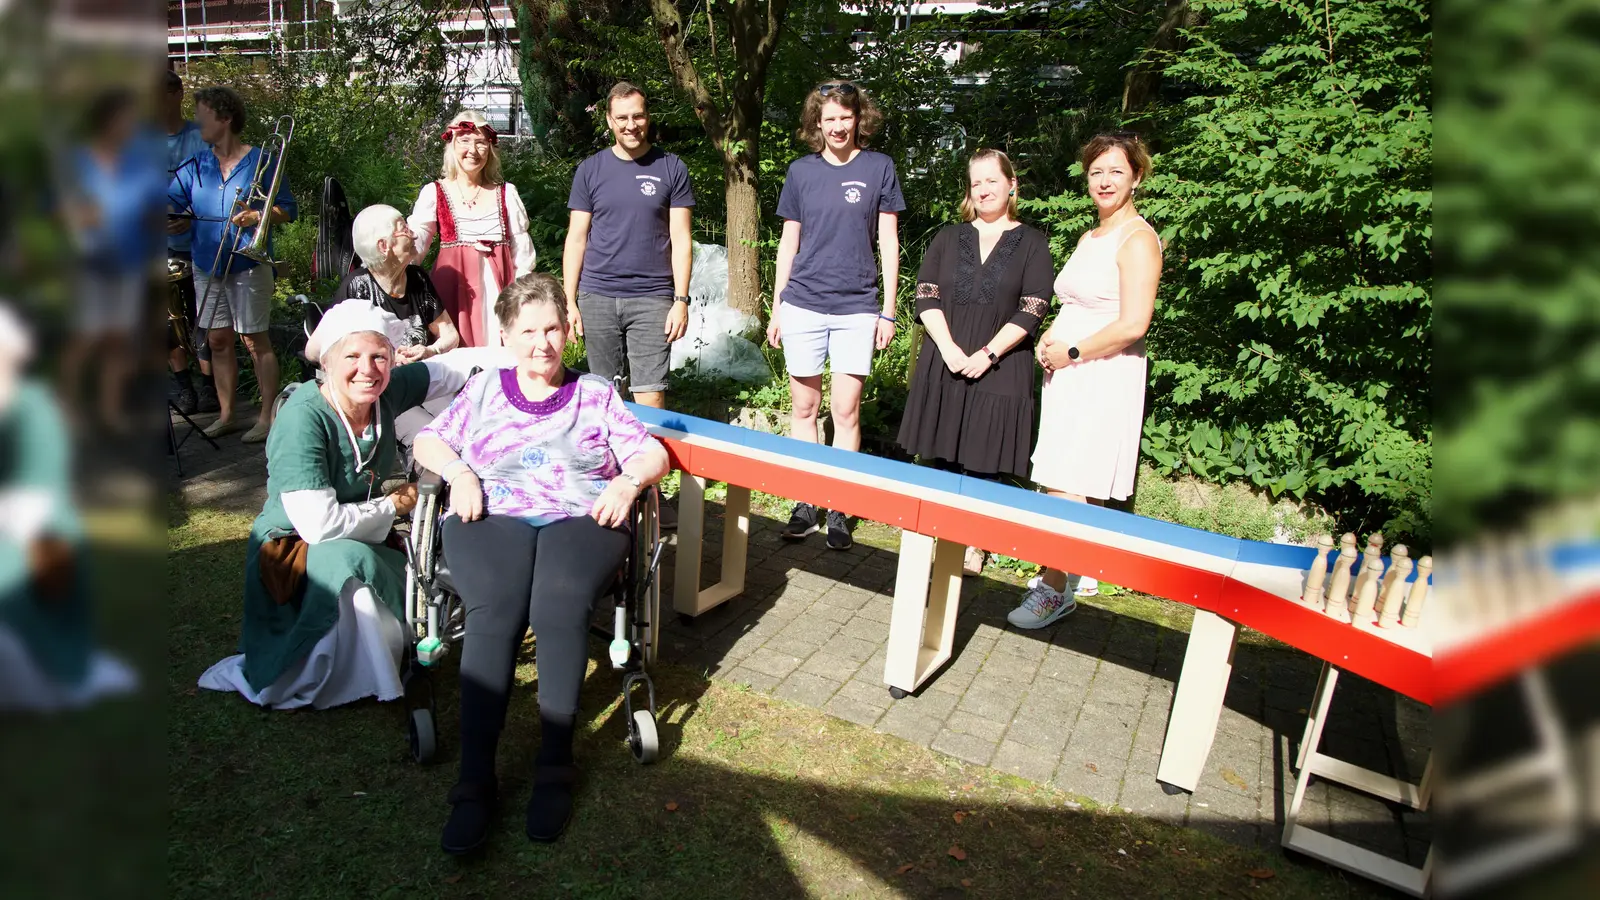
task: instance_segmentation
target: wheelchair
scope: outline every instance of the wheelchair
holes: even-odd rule
[[[464,635],[464,611],[442,554],[441,524],[448,511],[448,487],[439,475],[425,471],[418,481],[418,498],[406,544],[407,558],[406,587],[409,618],[407,636],[411,643],[402,665],[401,679],[405,689],[409,748],[414,761],[425,765],[438,757],[437,709],[430,676]],[[660,494],[652,485],[635,501],[631,515],[634,540],[608,592],[613,603],[610,631],[591,625],[591,634],[607,642],[610,667],[620,675],[628,744],[634,759],[643,765],[657,761],[660,751],[655,690],[647,668],[655,663],[659,643],[660,587],[657,575],[664,545],[659,526]],[[644,705],[636,708],[634,696],[642,689]]]

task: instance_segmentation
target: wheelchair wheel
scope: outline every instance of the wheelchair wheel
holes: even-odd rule
[[[300,388],[304,382],[289,382],[280,391],[274,399],[273,407],[274,417],[280,411],[296,390]]]
[[[412,535],[415,565],[421,581],[431,587],[432,576],[436,569],[439,520],[439,496],[432,494],[421,494],[413,514]],[[418,611],[426,614],[424,609]]]
[[[411,710],[408,722],[408,735],[411,755],[418,764],[428,764],[434,761],[437,754],[437,740],[434,720],[431,711],[425,707]]]
[[[648,710],[635,710],[629,725],[629,743],[632,754],[639,763],[647,765],[655,762],[659,756],[659,739],[654,715]]]

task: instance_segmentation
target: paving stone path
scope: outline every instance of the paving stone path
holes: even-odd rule
[[[1044,629],[1024,633],[1008,626],[1005,616],[1021,595],[1017,580],[1004,573],[965,579],[953,661],[917,694],[893,701],[882,679],[896,560],[896,530],[863,522],[851,551],[830,552],[819,534],[797,545],[780,539],[781,520],[753,513],[745,593],[689,622],[668,615],[662,629],[662,659],[806,705],[964,760],[1055,786],[1094,802],[1217,833],[1237,843],[1277,846],[1293,785],[1292,766],[1320,666],[1309,655],[1251,634],[1241,640],[1220,726],[1202,782],[1194,794],[1166,795],[1154,777],[1192,613],[1177,604],[1166,604],[1165,626],[1117,612],[1118,598],[1082,602],[1075,613]],[[1422,775],[1430,742],[1428,708],[1353,676],[1342,676],[1323,750],[1362,766],[1414,780]],[[1337,786],[1313,783],[1302,814],[1309,825],[1420,866],[1431,838],[1428,817]],[[197,436],[184,444],[180,457],[186,477],[176,482],[186,504],[255,513],[265,499],[263,445],[244,445],[233,434],[214,451]],[[708,502],[705,584],[720,577],[721,506]],[[664,555],[663,584],[672,585],[672,553]]]

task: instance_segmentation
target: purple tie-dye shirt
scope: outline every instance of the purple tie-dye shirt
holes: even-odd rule
[[[474,469],[485,488],[487,514],[517,517],[537,526],[590,513],[594,503],[630,459],[647,449],[654,439],[626,406],[609,381],[600,377],[568,370],[562,386],[545,401],[530,401],[519,390],[515,368],[508,368],[474,375],[444,413],[419,433],[441,439]]]

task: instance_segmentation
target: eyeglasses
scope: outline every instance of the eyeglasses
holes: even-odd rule
[[[858,93],[857,87],[850,82],[831,82],[818,85],[817,90],[819,96],[826,98],[834,95],[845,96],[851,96]]]

